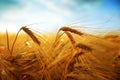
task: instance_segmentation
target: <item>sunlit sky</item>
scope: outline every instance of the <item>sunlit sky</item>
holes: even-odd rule
[[[17,30],[21,28],[19,27],[25,26],[27,25],[28,27],[38,31],[50,31],[58,29],[62,26],[69,25],[73,26],[75,25],[80,27],[74,27],[79,29],[85,27],[83,28],[92,27],[87,30],[93,29],[106,30],[111,31],[113,30],[120,31],[120,0],[0,0],[0,32],[3,32],[7,28],[9,32],[12,32],[19,31]]]

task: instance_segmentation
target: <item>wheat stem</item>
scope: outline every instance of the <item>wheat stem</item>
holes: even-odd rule
[[[17,33],[14,40],[11,48],[10,55],[12,56],[14,46],[18,36],[20,31],[22,30],[20,29]]]

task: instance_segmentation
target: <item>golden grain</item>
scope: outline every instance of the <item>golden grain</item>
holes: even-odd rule
[[[60,28],[58,32],[54,38],[52,35],[47,35],[50,37],[46,40],[42,42],[41,38],[36,37],[37,35],[33,33],[30,29],[25,26],[24,26],[18,31],[13,42],[9,41],[10,38],[7,31],[6,33],[7,41],[7,49],[1,53],[5,53],[0,57],[0,80],[97,80],[118,80],[120,79],[118,73],[119,68],[117,67],[120,67],[118,63],[119,62],[118,55],[116,56],[110,55],[113,53],[118,54],[120,47],[115,44],[111,40],[111,42],[105,39],[98,37],[97,39],[92,36],[93,35],[88,35],[92,38],[87,42],[83,42],[82,39],[84,39],[81,35],[85,36],[86,38],[89,37],[83,34],[86,34],[74,29],[73,29],[69,27],[64,27]],[[28,46],[26,46],[22,47],[20,46],[23,44],[21,43],[23,39],[20,39],[19,42],[16,41],[19,34],[21,30],[28,34],[32,41],[30,45],[36,43],[35,45],[32,45],[29,51],[25,50],[22,49],[26,47]],[[9,50],[12,57],[9,61],[8,57],[6,60],[6,56],[5,54],[6,50]],[[17,48],[14,47],[20,47],[22,48],[19,52],[19,49],[16,53],[12,51]],[[11,49],[10,49],[9,44],[12,43]],[[15,43],[19,43],[19,45],[15,45]],[[117,62],[115,62],[116,58],[117,56]],[[116,47],[119,49],[115,49],[113,48]],[[80,36],[76,36],[75,34],[79,35]],[[79,41],[76,39],[80,39]],[[29,45],[29,43],[27,43],[27,45]],[[108,56],[108,52],[110,53]],[[102,49],[104,48],[105,50]],[[114,50],[109,50],[112,49]]]

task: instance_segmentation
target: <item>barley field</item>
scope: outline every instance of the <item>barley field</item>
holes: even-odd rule
[[[67,27],[61,27],[56,34],[52,33],[48,33],[44,34],[38,33],[24,26],[15,34],[12,34],[6,31],[6,33],[0,33],[0,80],[120,80],[120,35],[113,34],[101,36],[94,35],[87,33],[82,32],[73,28]]]

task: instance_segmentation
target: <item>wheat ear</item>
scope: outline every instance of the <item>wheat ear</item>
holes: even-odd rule
[[[13,42],[13,44],[11,48],[10,55],[12,56],[14,46],[18,36],[20,31],[22,30],[28,34],[36,44],[40,45],[40,42],[37,38],[33,33],[31,30],[28,30],[30,29],[25,26],[24,26],[21,28],[20,29],[17,33],[15,38]]]
[[[76,34],[81,35],[85,34],[75,29],[73,29],[69,27],[63,27],[59,29],[58,34],[61,30],[64,31],[68,31],[73,33]]]
[[[20,29],[22,30],[28,34],[32,39],[33,41],[39,45],[40,45],[40,42],[30,29],[25,26]]]

